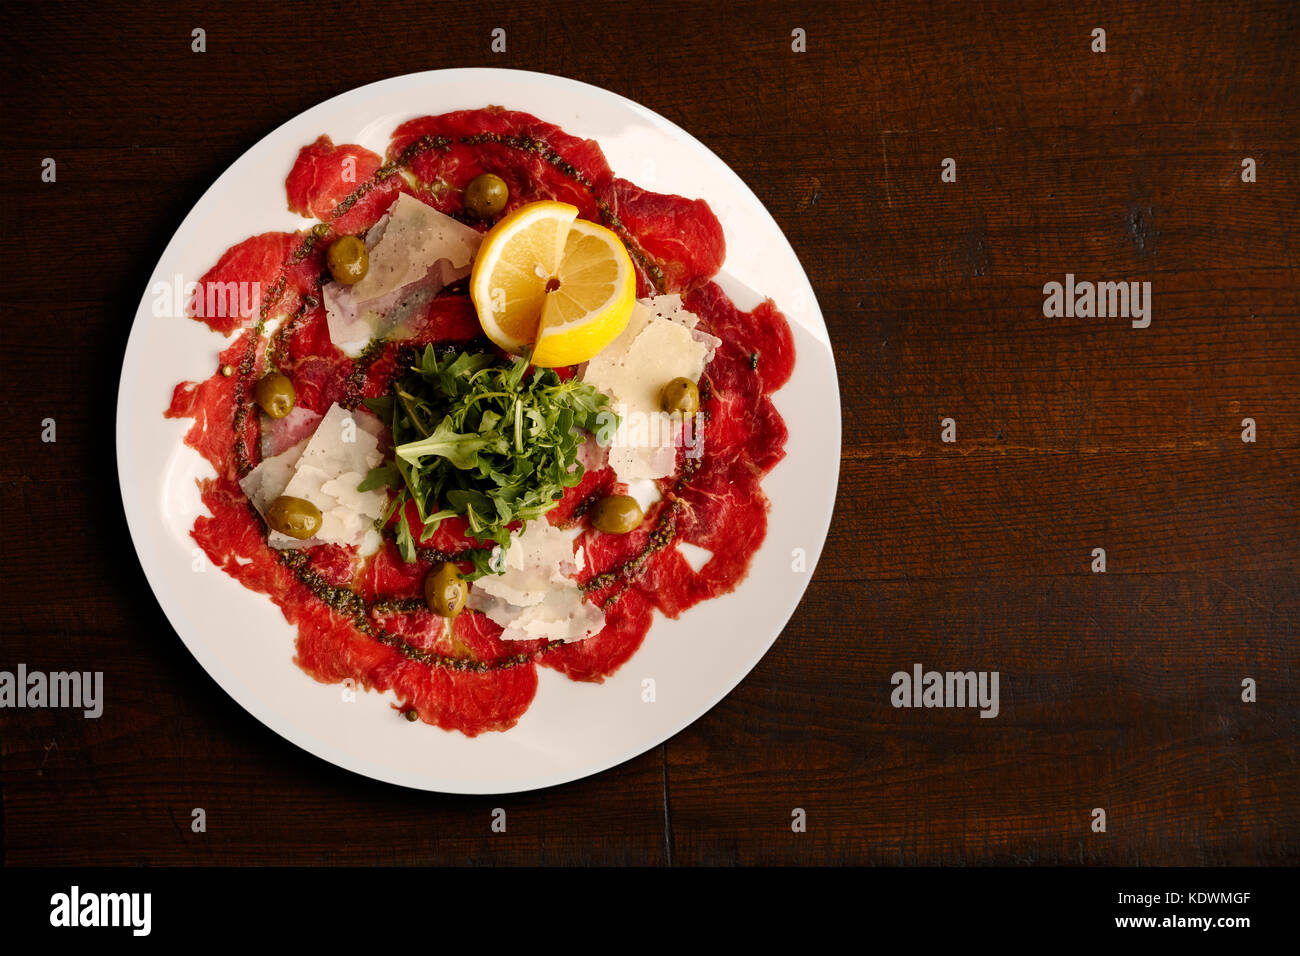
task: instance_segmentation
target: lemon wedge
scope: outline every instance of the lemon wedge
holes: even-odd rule
[[[631,260],[620,238],[605,227],[577,218],[578,208],[565,203],[544,200],[515,209],[484,236],[470,276],[470,294],[486,336],[503,349],[518,354],[532,348],[532,363],[545,368],[572,365],[592,359],[624,330],[635,304],[636,280]]]

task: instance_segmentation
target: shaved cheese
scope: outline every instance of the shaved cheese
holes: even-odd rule
[[[249,498],[258,512],[264,515],[270,504],[283,493],[292,477],[297,463],[308,443],[308,439],[304,439],[280,454],[269,458],[265,458],[240,481],[241,488]]]
[[[501,638],[509,640],[528,640],[541,638],[570,641],[583,640],[604,628],[604,611],[585,600],[573,577],[584,568],[585,556],[580,547],[575,555],[573,544],[575,533],[560,531],[542,519],[529,522],[523,534],[513,533],[508,548],[494,550],[493,561],[504,573],[484,575],[473,583],[468,602],[469,607],[482,612],[504,629]]]
[[[586,437],[578,447],[577,454],[577,460],[583,467],[585,472],[595,471],[605,467],[608,463],[608,449],[597,440],[596,435]]]
[[[335,403],[324,416],[297,463],[294,475],[283,493],[310,501],[322,511],[322,524],[314,539],[321,542],[360,545],[366,529],[384,510],[388,496],[382,488],[359,493],[356,488],[370,468],[377,466],[382,460],[375,435],[358,425],[352,414]]]
[[[676,448],[671,445],[664,447],[649,447],[621,446],[616,442],[609,450],[609,464],[619,481],[626,484],[665,477],[673,472],[676,460]]]
[[[370,264],[363,280],[350,286],[335,282],[325,284],[323,292],[331,341],[349,356],[356,357],[373,338],[399,338],[406,334],[408,320],[446,285],[469,274],[481,237],[480,233],[403,192],[365,237]]]
[[[717,348],[721,344],[721,340],[697,328],[699,317],[684,307],[680,294],[660,294],[647,301],[647,305],[658,317],[681,324],[691,330],[693,339],[704,346],[706,350],[704,360],[705,368],[712,360]]]
[[[501,634],[504,640],[528,640],[543,639],[573,642],[584,640],[603,629],[605,622],[604,612],[592,603],[582,601],[580,592],[575,588],[549,592],[541,602],[505,616],[510,621]],[[493,611],[487,611],[488,616],[499,624],[504,621],[493,616]]]
[[[382,462],[377,436],[383,426],[371,415],[353,415],[336,403],[321,419],[310,439],[305,439],[278,455],[264,460],[239,482],[254,506],[262,515],[281,494],[304,499],[316,505],[322,512],[322,526],[314,537],[303,541],[270,529],[267,544],[278,549],[298,549],[328,543],[360,546],[363,556],[377,550],[379,539],[372,522],[383,514],[388,498],[383,488],[362,492],[356,490],[368,470]]]
[[[681,417],[664,414],[659,403],[663,386],[679,377],[698,383],[721,340],[695,328],[699,318],[682,306],[680,296],[667,295],[637,302],[624,333],[587,364],[581,379],[611,397],[611,409],[620,417],[620,426],[609,447],[609,462],[619,481],[626,483],[664,477],[674,472],[677,449],[683,442]]]
[[[299,466],[311,465],[334,477],[349,471],[362,473],[379,464],[382,459],[375,433],[357,423],[361,420],[335,402],[319,423],[302,455]]]
[[[357,490],[358,485],[364,480],[365,475],[359,472],[345,472],[336,478],[328,480],[321,485],[322,492],[331,496],[347,509],[373,521],[381,516],[385,507],[385,497],[370,491],[362,492]]]
[[[658,317],[644,301],[638,301],[626,328],[618,339],[589,362],[582,379],[609,395],[614,401],[625,404],[629,411],[648,414],[660,412],[660,393],[664,385],[675,378],[684,377],[697,383],[705,368],[707,347],[693,338],[692,329],[682,323]]]
[[[481,234],[408,194],[402,193],[387,213],[367,234],[369,267],[364,278],[353,286],[352,291],[362,300],[376,299],[424,277],[431,265],[446,259],[453,271],[467,275],[481,240]],[[371,233],[377,233],[372,244]]]

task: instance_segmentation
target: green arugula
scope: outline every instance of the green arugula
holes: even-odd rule
[[[364,401],[392,429],[394,456],[369,472],[358,490],[389,486],[400,492],[379,521],[382,525],[397,511],[397,545],[405,561],[415,561],[417,545],[428,541],[445,517],[466,516],[470,532],[478,541],[508,545],[511,524],[541,517],[554,508],[567,489],[581,482],[585,469],[577,460],[578,448],[588,433],[618,425],[604,394],[574,378],[563,382],[552,369],[535,368],[530,375],[528,357],[507,361],[490,354],[462,353],[439,357],[431,344],[410,371],[395,381],[390,395]],[[474,578],[489,572],[490,547],[473,551]],[[406,501],[415,501],[422,527],[409,526]]]

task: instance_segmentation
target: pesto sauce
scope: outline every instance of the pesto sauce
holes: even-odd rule
[[[392,648],[408,658],[424,664],[457,671],[483,673],[515,667],[529,662],[565,642],[549,641],[537,651],[525,651],[494,662],[444,655],[411,645],[400,636],[377,626],[372,619],[373,614],[427,609],[423,601],[414,601],[415,607],[410,606],[411,599],[387,599],[371,603],[347,587],[331,584],[311,567],[309,557],[303,551],[285,550],[278,553],[279,559],[316,598],[349,621],[357,630]]]
[[[599,605],[603,608],[612,604],[630,588],[640,576],[647,561],[675,539],[677,513],[683,506],[680,498],[669,498],[662,510],[655,528],[648,537],[646,546],[642,551],[619,566],[594,577],[581,586],[585,593],[594,593],[621,581],[621,586]]]
[[[354,361],[353,369],[345,381],[344,393],[339,405],[351,411],[362,401],[362,391],[366,370],[384,353],[387,343],[381,339],[372,339]]]

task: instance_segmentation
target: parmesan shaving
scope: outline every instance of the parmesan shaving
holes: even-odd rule
[[[331,341],[350,357],[358,355],[373,338],[400,338],[409,331],[408,324],[418,310],[446,285],[468,275],[482,236],[476,231],[404,192],[367,234],[365,242],[369,258],[368,272],[360,282],[350,286],[335,282],[326,283],[323,292]]]
[[[621,483],[663,478],[673,473],[679,448],[683,443],[683,423],[680,416],[669,416],[660,409],[660,394],[664,385],[676,378],[688,378],[697,385],[721,340],[696,328],[698,317],[684,308],[679,295],[662,295],[650,300],[638,300],[627,325],[620,337],[587,364],[581,379],[605,393],[611,399],[611,409],[620,417],[620,426],[609,447],[609,463]]]
[[[582,640],[604,629],[604,611],[585,600],[573,577],[585,567],[585,554],[580,547],[575,554],[572,534],[554,528],[542,518],[529,522],[523,534],[513,533],[508,548],[494,550],[493,560],[504,573],[483,575],[472,584],[468,607],[482,612],[504,629],[501,638],[509,640],[529,640],[541,638],[570,641]]]

